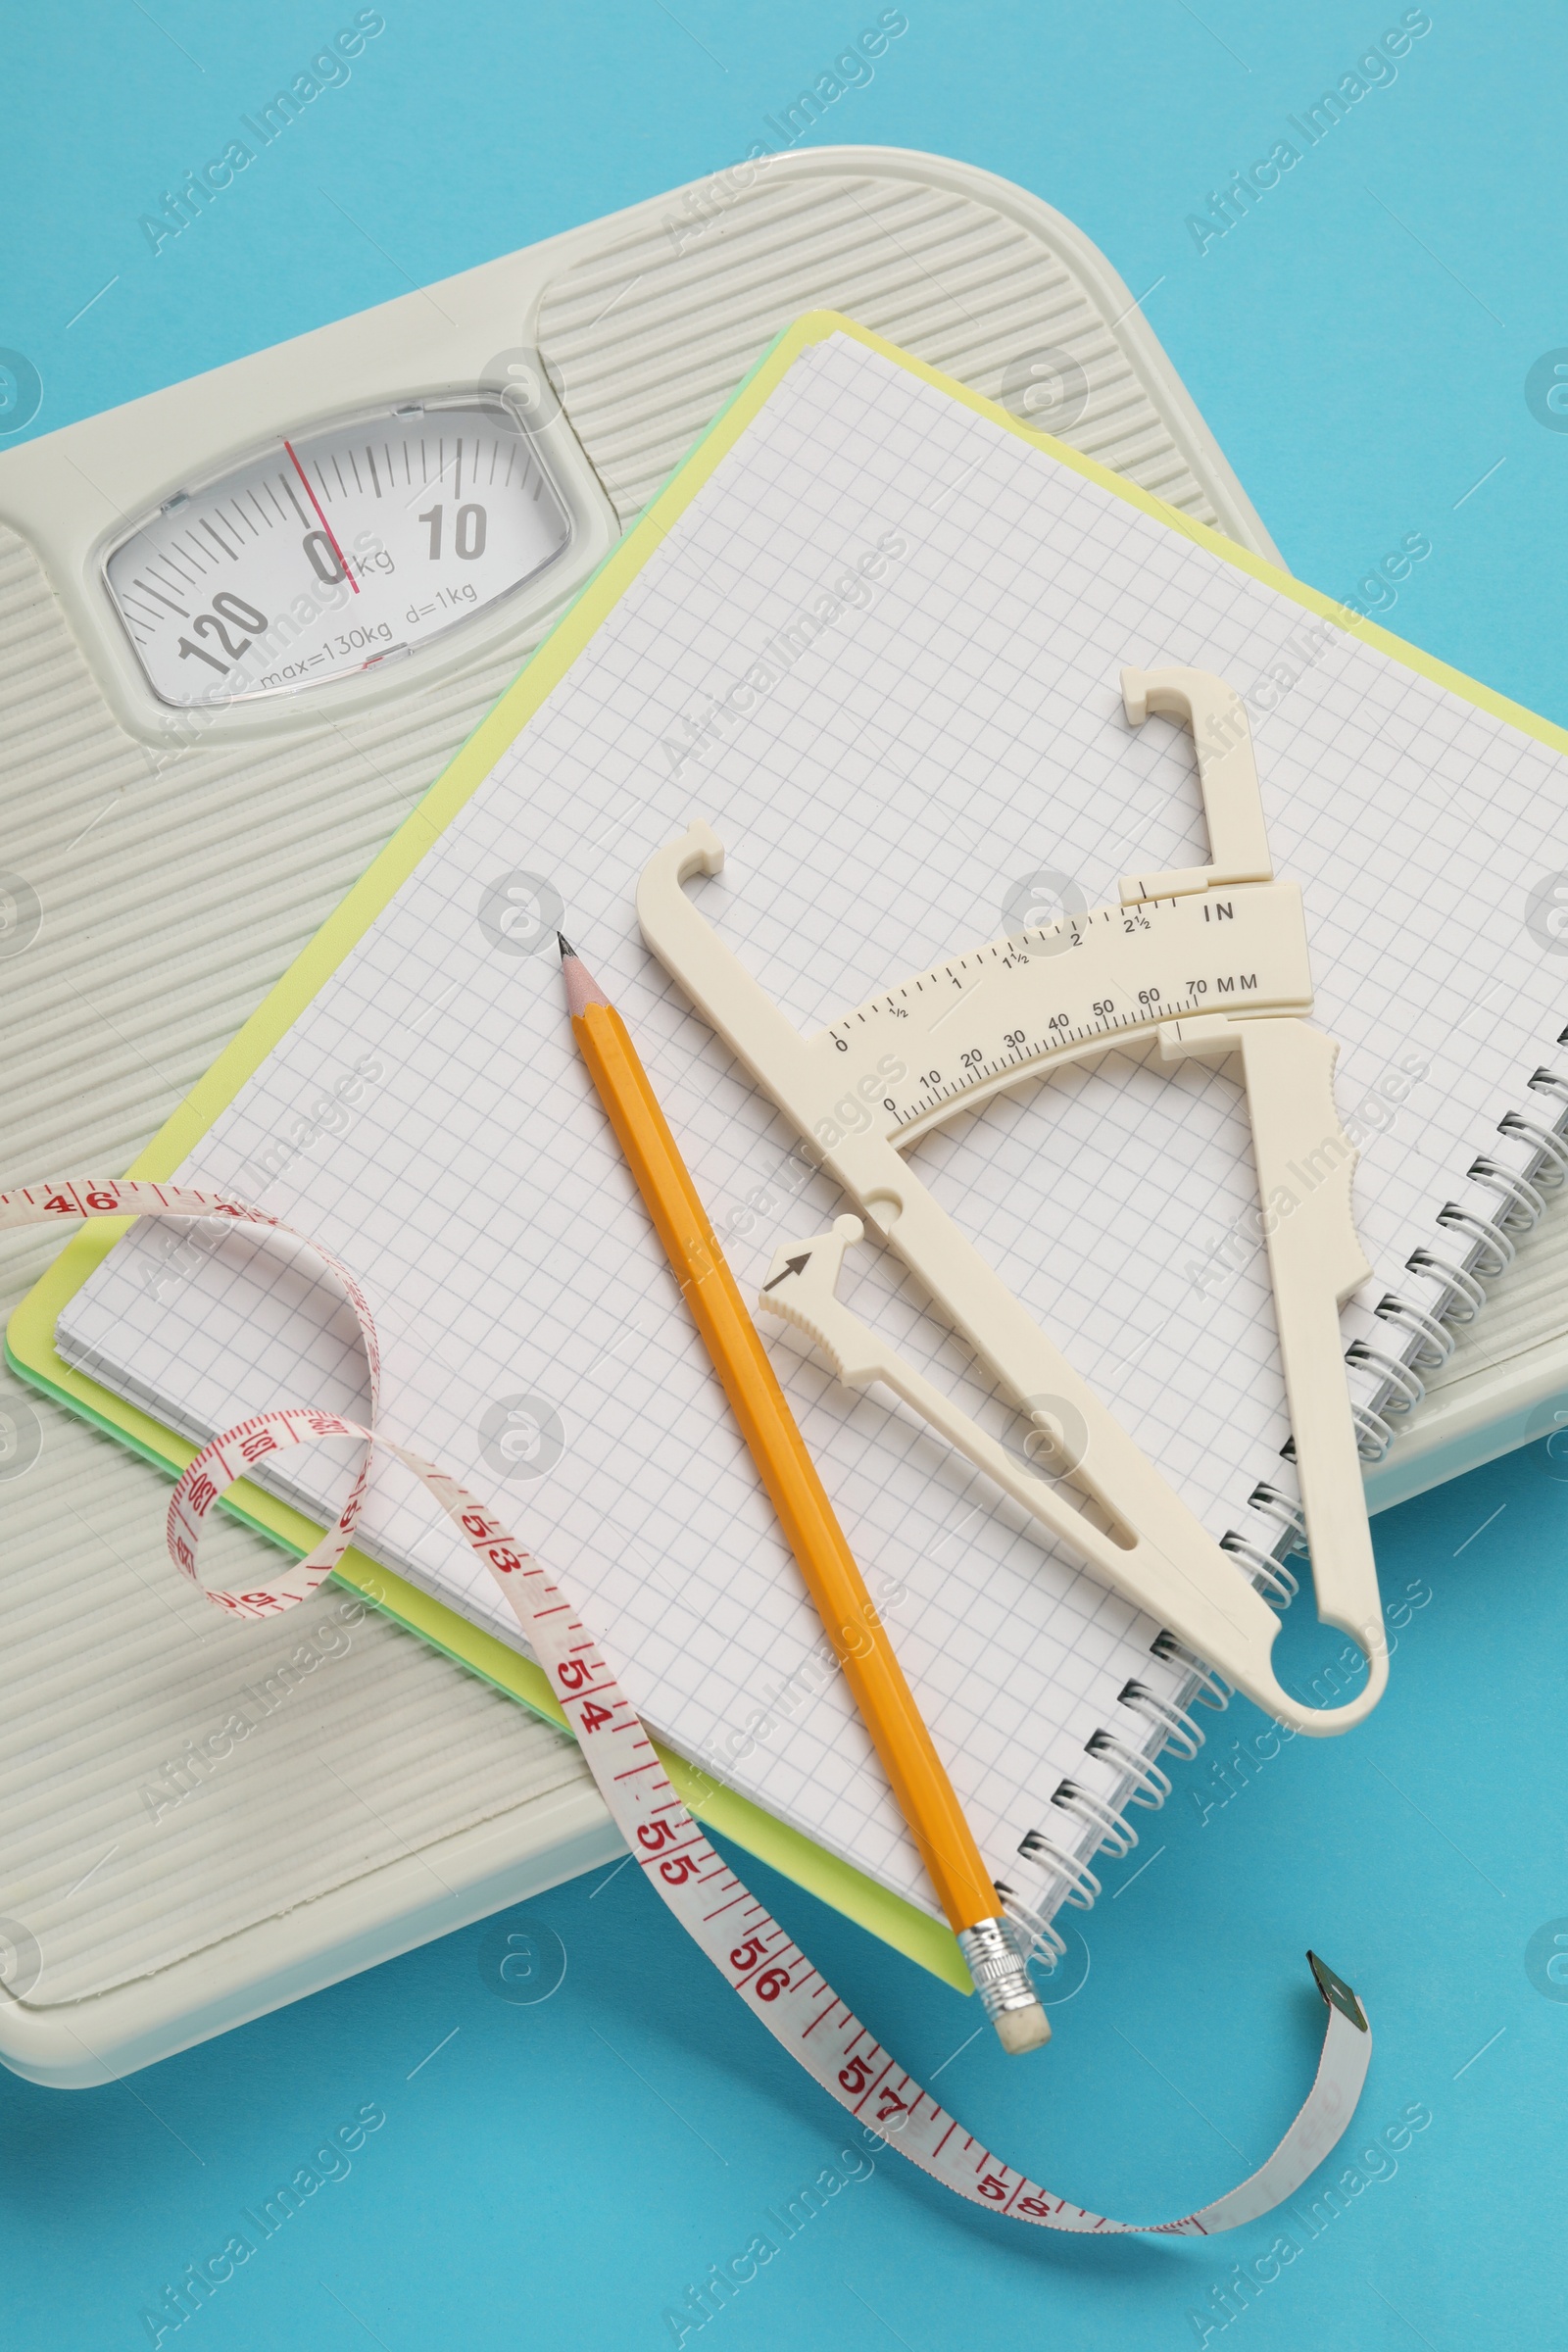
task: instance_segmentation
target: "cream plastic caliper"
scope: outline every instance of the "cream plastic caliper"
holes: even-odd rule
[[[702,917],[681,885],[721,870],[723,847],[701,821],[649,860],[636,901],[646,943],[789,1118],[1035,1427],[1034,1469],[977,1426],[835,1297],[845,1250],[864,1236],[859,1217],[778,1250],[760,1303],[806,1331],[852,1388],[881,1381],[1095,1572],[1279,1720],[1312,1735],[1342,1731],[1367,1714],[1387,1685],[1387,1649],[1339,1325],[1339,1306],[1371,1275],[1350,1217],[1353,1150],[1341,1131],[1331,1088],[1337,1045],[1305,1022],[1313,998],[1299,889],[1273,878],[1250,736],[1242,701],[1217,676],[1193,668],[1121,673],[1126,714],[1135,726],[1152,710],[1185,717],[1195,731],[1210,864],[1122,878],[1121,903],[995,941],[897,985],[811,1038],[801,1036]],[[1152,1037],[1164,1059],[1240,1057],[1261,1202],[1295,1201],[1289,1215],[1264,1207],[1268,1261],[1319,1617],[1352,1636],[1369,1659],[1367,1685],[1351,1702],[1319,1710],[1287,1694],[1270,1665],[1279,1621],[1236,1559],[1215,1542],[909,1169],[902,1152],[921,1135],[992,1095]]]

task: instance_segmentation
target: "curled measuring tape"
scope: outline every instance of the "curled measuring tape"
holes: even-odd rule
[[[1093,2214],[1040,2185],[968,2133],[882,2048],[713,1849],[664,1773],[651,1740],[570,1602],[487,1507],[425,1458],[375,1434],[380,1360],[372,1316],[359,1284],[338,1259],[276,1218],[220,1196],[141,1181],[80,1178],[0,1196],[0,1229],[107,1217],[223,1218],[301,1240],[343,1285],[361,1325],[370,1377],[370,1422],[361,1426],[327,1410],[289,1405],[250,1416],[204,1446],[177,1481],[168,1516],[168,1546],[176,1564],[216,1604],[247,1619],[275,1616],[318,1589],[348,1547],[365,1494],[372,1446],[380,1446],[423,1482],[496,1579],[561,1703],[604,1800],[647,1879],[682,1926],[783,2047],[870,2133],[970,2203],[1012,2219],[1071,2233],[1208,2235],[1254,2220],[1294,2193],[1342,2135],[1355,2108],[1371,2055],[1371,2032],[1352,1989],[1309,1954],[1329,2017],[1316,2075],[1307,2098],[1275,2150],[1246,2181],[1200,2210],[1161,2223],[1132,2224]],[[196,1565],[202,1526],[223,1492],[265,1457],[321,1439],[346,1436],[362,1439],[367,1449],[341,1516],[310,1554],[272,1581],[235,1592],[201,1588]]]

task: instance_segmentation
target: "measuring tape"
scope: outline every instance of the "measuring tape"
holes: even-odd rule
[[[1213,2234],[1265,2214],[1295,2191],[1341,2137],[1354,2110],[1371,2057],[1371,2033],[1354,1992],[1316,1957],[1308,1955],[1329,2018],[1311,2092],[1275,2150],[1246,2181],[1202,2209],[1163,2223],[1132,2224],[1093,2214],[1036,2182],[968,2133],[876,2041],[713,1849],[662,1768],[651,1740],[569,1601],[488,1508],[437,1466],[375,1433],[381,1364],[372,1314],[358,1283],[339,1259],[276,1218],[218,1195],[134,1180],[78,1178],[0,1196],[0,1229],[127,1215],[178,1219],[221,1217],[301,1240],[343,1285],[358,1319],[369,1368],[370,1417],[365,1426],[324,1410],[291,1405],[250,1416],[204,1446],[178,1480],[168,1514],[168,1543],[174,1563],[217,1605],[250,1620],[273,1617],[318,1590],[346,1551],[366,1494],[372,1447],[380,1446],[423,1482],[500,1586],[561,1703],[602,1795],[642,1873],[692,1938],[782,2045],[878,2144],[890,2146],[970,2203],[1037,2227],[1082,2233]],[[336,1523],[309,1555],[272,1581],[238,1592],[207,1590],[196,1575],[202,1526],[223,1492],[264,1458],[321,1439],[348,1436],[367,1446],[352,1492]]]

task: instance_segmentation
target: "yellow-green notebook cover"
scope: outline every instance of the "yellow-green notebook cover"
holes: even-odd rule
[[[1568,734],[1350,612],[1065,445],[1021,424],[1010,413],[839,315],[815,311],[780,335],[630,532],[614,549],[518,676],[361,879],[127,1173],[160,1181],[172,1174],[363,935],[576,659],[653,553],[806,348],[842,333],[871,348],[1014,436],[1048,447],[1062,464],[1283,594],[1528,734],[1568,753]],[[924,1966],[967,1992],[970,1980],[950,1931],[734,1792],[666,1754],[675,1785],[704,1821]],[[197,1446],[62,1361],[53,1345],[57,1317],[130,1223],[102,1219],[72,1240],[13,1316],[7,1332],[7,1357],[17,1371],[174,1476],[192,1459]],[[558,1723],[565,1721],[539,1669],[488,1634],[355,1549],[336,1571],[341,1579],[466,1666]],[[297,1555],[309,1550],[321,1532],[291,1506],[243,1481],[224,1499],[239,1517]]]

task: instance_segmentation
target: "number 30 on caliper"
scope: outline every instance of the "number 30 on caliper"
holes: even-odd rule
[[[1307,1733],[1339,1732],[1366,1715],[1386,1688],[1387,1651],[1339,1323],[1339,1306],[1370,1274],[1350,1217],[1353,1150],[1340,1129],[1331,1087],[1337,1045],[1306,1023],[1313,1000],[1299,888],[1273,878],[1250,730],[1242,702],[1217,676],[1192,668],[1121,673],[1128,720],[1169,712],[1193,725],[1209,843],[1209,865],[1123,877],[1120,904],[990,943],[897,985],[811,1038],[803,1038],[698,913],[682,883],[720,871],[724,849],[701,821],[654,857],[641,875],[637,909],[646,943],[805,1138],[1021,1409],[1048,1396],[1059,1412],[1035,1415],[1054,1478],[1033,1475],[836,1298],[843,1251],[864,1234],[858,1217],[777,1252],[761,1303],[808,1332],[851,1387],[883,1382],[1099,1575],[1279,1720]],[[1217,1544],[906,1164],[902,1152],[921,1135],[991,1095],[1149,1037],[1164,1058],[1237,1056],[1245,1083],[1260,1200],[1291,1190],[1294,1213],[1264,1219],[1277,1324],[1319,1616],[1353,1637],[1369,1659],[1366,1689],[1342,1707],[1316,1710],[1282,1690],[1269,1659],[1279,1621],[1235,1558]],[[1323,1165],[1326,1139],[1335,1139],[1334,1167],[1302,1197],[1290,1163]],[[1086,1439],[1066,1447],[1063,1425],[1075,1414]],[[1111,1526],[1106,1533],[1081,1507],[1088,1496]]]

